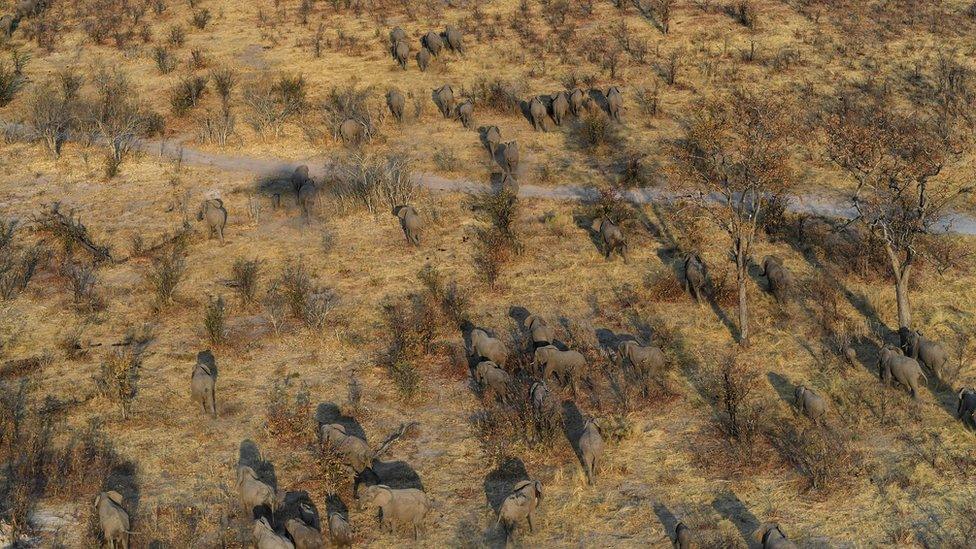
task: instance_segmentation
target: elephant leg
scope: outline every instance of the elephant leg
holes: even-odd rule
[[[534,527],[531,513],[530,512],[527,516],[527,520],[530,531],[530,532],[534,532]]]
[[[221,245],[224,245],[223,227],[222,226],[217,228],[217,231],[219,239]]]

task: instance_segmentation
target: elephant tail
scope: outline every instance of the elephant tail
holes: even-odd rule
[[[929,382],[929,380],[926,374],[925,375],[924,369],[920,368],[920,373],[922,377],[926,384],[930,383]]]

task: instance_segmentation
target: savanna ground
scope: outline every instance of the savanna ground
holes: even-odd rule
[[[787,216],[766,230],[753,255],[779,254],[800,282],[793,302],[782,306],[765,292],[765,280],[751,269],[752,343],[736,351],[734,280],[725,233],[674,205],[579,204],[521,199],[515,220],[519,254],[506,249],[496,283],[487,285],[478,229],[486,226],[468,196],[410,191],[428,226],[420,248],[409,247],[382,197],[373,214],[357,198],[325,191],[312,219],[302,220],[290,194],[276,210],[253,176],[200,169],[148,155],[127,155],[108,177],[105,143],[66,142],[58,159],[39,141],[8,130],[0,157],[2,218],[21,222],[4,246],[8,282],[0,312],[5,522],[43,546],[95,546],[90,503],[101,489],[122,491],[139,546],[248,546],[250,526],[234,501],[233,468],[251,462],[282,491],[306,492],[322,514],[333,490],[348,504],[357,543],[376,547],[403,543],[405,537],[379,533],[374,516],[356,509],[349,482],[315,446],[315,423],[347,412],[374,446],[404,422],[418,422],[383,458],[377,473],[388,484],[422,487],[436,501],[423,546],[481,546],[499,543],[493,508],[517,479],[539,478],[545,491],[535,533],[521,539],[533,546],[662,546],[677,519],[694,527],[703,546],[744,546],[760,522],[777,521],[800,546],[968,546],[974,537],[974,440],[954,417],[956,388],[974,383],[971,240],[939,236],[953,262],[923,262],[913,280],[914,325],[949,347],[958,375],[931,381],[915,403],[901,389],[882,389],[876,370],[877,347],[898,325],[889,270],[871,241],[801,237],[801,220]],[[127,96],[160,117],[162,136],[200,150],[322,163],[393,152],[411,157],[413,170],[485,180],[491,168],[476,133],[438,115],[429,94],[444,82],[475,96],[478,124],[496,124],[523,148],[523,181],[541,184],[660,185],[669,173],[668,140],[680,136],[682,116],[699,100],[733,84],[790,97],[802,122],[813,117],[812,104],[846,84],[891,88],[906,103],[931,101],[942,58],[966,63],[973,53],[973,12],[966,3],[753,2],[754,22],[717,2],[677,2],[667,35],[632,4],[535,2],[350,4],[283,2],[159,1],[112,12],[108,2],[59,2],[18,30],[4,50],[30,55],[21,72],[29,80],[0,111],[4,120],[35,124],[36,89],[69,67],[87,78],[80,95],[95,96],[94,75],[109,68],[127,74]],[[559,340],[590,358],[578,391],[560,390],[563,426],[540,444],[520,430],[522,417],[472,389],[460,347],[459,319],[489,329],[518,349],[527,345],[515,319],[525,311],[542,315],[558,328]],[[575,86],[623,87],[626,109],[623,124],[582,123],[537,134],[506,96],[522,99]],[[400,24],[415,48],[420,35],[450,23],[465,32],[467,55],[441,54],[427,73],[397,68],[386,52],[388,30]],[[216,89],[182,111],[172,101],[179,83],[230,66],[239,77],[228,103],[236,122],[224,145],[201,129],[223,109]],[[663,347],[670,369],[641,390],[607,358],[605,348],[626,334]],[[284,75],[304,77],[305,107],[286,117],[280,132],[255,122],[251,91]],[[595,486],[587,486],[570,443],[585,416],[616,426]],[[354,113],[374,123],[375,136],[351,152],[331,138],[338,103],[326,97],[353,87],[367,100]],[[794,157],[800,192],[836,192],[848,187],[843,176],[824,159],[816,134]],[[189,401],[188,380],[197,351],[208,348],[218,357],[218,419],[208,419]],[[586,226],[601,206],[626,220],[630,263],[604,260]],[[698,249],[710,267],[711,299],[697,306],[676,282],[682,253]],[[85,223],[91,241],[109,248],[113,260],[103,262],[43,222],[53,202]],[[191,216],[205,192],[219,189],[231,216],[220,247]],[[319,299],[322,322],[289,313],[284,268],[301,264],[310,277],[302,299]],[[832,406],[826,427],[815,426],[789,409],[793,387],[801,382],[825,395]],[[243,302],[232,271],[237,259],[259,261],[255,301]],[[408,94],[408,120],[398,125],[385,115],[383,95],[391,85]],[[182,272],[168,304],[153,275]],[[443,279],[442,291],[430,292],[420,273],[431,264]],[[941,176],[952,180],[972,169],[968,153]],[[213,329],[217,296],[224,301],[224,329]],[[850,366],[838,351],[853,345],[859,358]],[[479,96],[480,81],[507,93]],[[191,20],[204,9],[210,16],[200,30]],[[609,133],[587,141],[586,127]]]

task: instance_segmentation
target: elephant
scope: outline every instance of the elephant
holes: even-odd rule
[[[364,492],[361,504],[367,508],[379,507],[381,514],[381,525],[392,532],[397,525],[407,525],[412,526],[415,540],[419,538],[419,533],[423,526],[423,522],[431,507],[431,503],[428,497],[423,491],[414,488],[400,489],[394,489],[386,485],[375,485],[367,488]]]
[[[530,331],[533,343],[534,349],[552,344],[555,338],[555,332],[553,328],[547,324],[544,319],[536,315],[529,315],[523,321],[523,326]]]
[[[475,369],[475,379],[485,392],[490,391],[506,400],[512,383],[512,378],[508,373],[493,362],[489,360],[479,362]]]
[[[607,91],[606,98],[609,114],[615,121],[619,122],[623,105],[623,98],[618,87],[614,86]]]
[[[606,217],[599,217],[594,219],[591,225],[591,229],[600,235],[603,244],[605,257],[609,260],[615,250],[623,259],[626,264],[628,261],[627,254],[628,246],[625,238],[619,226]]]
[[[402,122],[406,101],[404,96],[399,90],[391,89],[387,94],[386,98],[387,104],[391,114],[397,122]]]
[[[440,35],[433,31],[429,31],[421,40],[421,45],[428,49],[433,56],[438,56],[443,46],[443,41]]]
[[[581,353],[571,350],[563,351],[551,345],[535,349],[534,359],[536,372],[541,367],[541,376],[544,381],[552,376],[562,379],[562,383],[568,383],[575,390],[575,378],[585,368],[586,362],[585,358]]]
[[[481,357],[489,360],[499,366],[503,368],[507,361],[509,355],[509,351],[506,345],[499,339],[489,336],[488,333],[481,329],[473,329],[470,335],[471,347],[469,355],[476,358]]]
[[[686,290],[692,295],[696,302],[700,303],[703,296],[703,292],[706,282],[706,265],[698,254],[692,254],[685,260],[684,267],[684,285]]]
[[[962,420],[965,426],[969,421],[969,426],[976,429],[976,388],[962,388],[958,393],[957,417]]]
[[[761,525],[756,531],[755,536],[757,540],[761,542],[763,549],[795,549],[797,546],[791,541],[790,541],[777,523],[766,523]]]
[[[396,27],[390,31],[389,38],[391,44],[394,44],[398,41],[406,40],[407,36],[406,32],[400,27]]]
[[[434,91],[434,101],[441,112],[444,118],[449,118],[454,111],[456,104],[456,100],[453,89],[450,85],[446,84]]]
[[[898,348],[887,345],[881,350],[878,362],[879,376],[886,385],[890,385],[892,378],[910,390],[912,398],[918,400],[919,377],[927,383],[927,378],[917,360],[903,355]]]
[[[484,131],[484,139],[492,161],[495,161],[495,154],[498,146],[501,141],[501,137],[499,128],[493,125],[485,128]]]
[[[277,510],[277,495],[272,487],[258,479],[256,472],[250,466],[239,465],[237,469],[236,482],[236,486],[241,504],[244,512],[253,514],[255,509],[266,505],[273,515]]]
[[[303,184],[310,179],[309,169],[307,165],[301,165],[296,167],[290,177],[290,181],[293,189],[297,194]]]
[[[675,527],[674,534],[673,547],[676,549],[690,549],[692,540],[692,532],[690,528],[682,522],[678,522]]]
[[[414,207],[409,205],[402,205],[394,208],[393,213],[399,218],[403,232],[408,243],[416,246],[420,244],[420,237],[423,226],[423,221]]]
[[[853,347],[848,346],[843,349],[843,351],[845,358],[852,367],[856,367],[858,362],[857,353]]]
[[[539,480],[523,480],[516,484],[511,492],[502,503],[499,509],[497,523],[503,530],[507,540],[521,521],[525,520],[529,527],[530,532],[534,532],[533,515],[543,497],[542,484]]]
[[[431,55],[430,51],[426,47],[422,47],[418,52],[415,57],[419,68],[421,72],[426,72],[430,64],[431,59]]]
[[[351,545],[352,541],[352,532],[351,527],[345,515],[337,509],[330,509],[328,516],[329,532],[330,540],[334,546],[342,547]]]
[[[538,416],[544,416],[556,409],[557,403],[555,398],[544,381],[540,381],[532,384],[530,391],[530,397],[532,402],[533,410]]]
[[[364,439],[348,433],[342,424],[323,424],[320,428],[320,437],[322,441],[333,449],[338,455],[342,457],[345,464],[358,474],[369,468],[373,460],[374,454]]]
[[[519,149],[516,141],[505,142],[502,150],[503,154],[504,170],[509,174],[515,174],[518,168],[520,159],[519,158]]]
[[[10,39],[17,28],[19,24],[19,18],[9,14],[0,17],[0,31],[5,39]]]
[[[409,58],[410,48],[405,40],[399,40],[391,45],[391,53],[393,58],[400,66],[402,70],[407,70],[407,63]]]
[[[348,144],[353,143],[358,143],[363,139],[365,131],[364,125],[360,122],[353,119],[346,119],[340,124],[339,131],[339,135],[344,143]]]
[[[298,190],[298,205],[304,218],[308,219],[311,215],[314,208],[317,195],[317,187],[312,179],[307,179]]]
[[[561,126],[569,110],[570,105],[565,92],[559,92],[553,96],[551,106],[553,120],[557,126]]]
[[[546,131],[545,123],[545,119],[547,115],[547,109],[543,102],[538,97],[534,97],[529,103],[528,108],[531,121],[535,131]]]
[[[473,101],[467,100],[456,107],[456,118],[460,120],[463,126],[468,129],[472,128],[474,121],[473,117],[474,109]]]
[[[763,270],[763,276],[767,277],[770,291],[774,296],[778,302],[782,303],[787,299],[794,285],[794,279],[792,274],[789,269],[784,266],[780,258],[774,255],[770,255],[765,257],[762,264]]]
[[[227,220],[227,211],[224,206],[222,200],[218,198],[210,198],[203,202],[197,213],[197,220],[206,222],[209,232],[209,238],[213,238],[215,234],[219,237],[220,243],[224,244],[224,230]]]
[[[326,548],[320,531],[310,526],[305,522],[298,518],[292,518],[285,522],[285,528],[294,543],[296,549],[323,549]]]
[[[815,422],[824,418],[827,410],[827,403],[825,399],[804,385],[799,385],[794,392],[794,403],[800,413],[802,413]]]
[[[115,491],[108,491],[99,493],[95,498],[94,505],[97,510],[102,535],[109,549],[128,549],[129,545],[130,525],[130,518],[123,506],[123,496]]]
[[[585,95],[582,90],[577,88],[572,91],[569,97],[569,104],[570,110],[574,116],[580,116],[584,107],[585,99]]]
[[[22,0],[15,6],[15,16],[17,19],[21,19],[36,15],[45,7],[43,2],[39,0]]]
[[[197,361],[193,369],[191,376],[191,400],[201,405],[205,413],[210,413],[213,418],[217,418],[215,395],[215,385],[217,374],[215,360],[212,353],[208,350],[199,352],[197,356]]]
[[[464,54],[465,52],[462,33],[455,27],[448,25],[443,34],[444,40],[448,48],[457,53]]]
[[[598,463],[602,456],[605,444],[599,428],[594,420],[588,419],[585,423],[581,434],[577,442],[584,471],[586,475],[588,484],[592,485]]]
[[[630,340],[620,342],[617,349],[617,359],[618,367],[622,367],[624,360],[628,360],[641,379],[647,379],[650,373],[663,371],[666,361],[665,355],[659,347],[653,346],[642,346],[636,341]]]
[[[944,375],[946,366],[949,360],[949,355],[942,344],[931,340],[923,336],[922,332],[915,330],[908,333],[906,355],[916,359],[938,378]]]
[[[254,521],[252,532],[256,549],[296,549],[294,544],[286,538],[277,534],[273,529],[267,518],[261,517]]]

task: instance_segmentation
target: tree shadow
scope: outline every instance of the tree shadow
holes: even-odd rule
[[[342,425],[345,429],[347,434],[358,437],[365,441],[367,440],[365,431],[357,419],[343,414],[340,407],[336,403],[328,402],[322,402],[316,408],[315,417],[320,432],[321,426],[329,424],[337,424]]]
[[[386,461],[374,460],[372,466],[373,471],[375,472],[379,480],[379,484],[383,484],[395,489],[415,488],[423,491],[424,487],[421,479],[417,472],[408,464],[403,461]]]
[[[771,371],[767,373],[767,378],[781,400],[788,405],[793,405],[793,394],[796,386],[786,378],[775,372]]]
[[[761,523],[758,519],[733,492],[729,491],[721,494],[713,500],[712,507],[723,517],[733,523],[748,546],[752,547],[756,545],[752,536]]]
[[[241,466],[247,466],[254,470],[259,480],[269,485],[273,489],[277,490],[278,484],[274,465],[268,460],[263,459],[258,445],[253,441],[249,439],[245,439],[240,443],[238,465]]]

